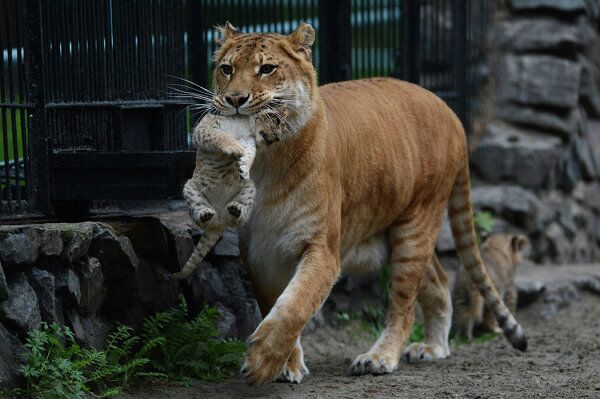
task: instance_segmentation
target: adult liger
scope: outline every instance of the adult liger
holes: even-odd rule
[[[431,310],[428,337],[449,328],[451,308],[448,304],[447,283],[441,267],[435,267],[432,257],[444,210],[448,206],[456,246],[462,262],[512,345],[525,350],[526,340],[522,330],[491,284],[478,253],[473,225],[465,132],[459,120],[443,101],[430,92],[412,84],[388,78],[362,80],[318,86],[310,55],[315,33],[311,26],[302,23],[290,36],[274,34],[243,34],[228,23],[222,30],[223,40],[214,57],[214,106],[221,115],[252,115],[266,108],[289,109],[287,121],[292,131],[278,142],[258,150],[250,173],[256,187],[253,211],[240,234],[240,246],[264,319],[250,338],[242,372],[250,381],[258,383],[278,379],[299,382],[307,372],[299,337],[307,321],[321,306],[342,271],[373,270],[389,261],[392,267],[386,327],[370,350],[356,358],[352,366],[353,373],[390,373],[396,369],[413,321],[413,307],[415,299],[426,301],[436,295],[443,299]],[[425,342],[407,349],[426,352],[430,343]],[[446,351],[430,351],[430,358],[445,357]]]

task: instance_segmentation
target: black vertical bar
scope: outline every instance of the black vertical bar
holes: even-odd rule
[[[319,67],[320,73],[319,80],[321,84],[339,81],[347,80],[351,78],[351,52],[352,48],[351,37],[351,0],[332,1],[320,0],[318,4],[319,27],[320,63]]]
[[[31,171],[32,179],[31,183],[33,208],[45,214],[50,214],[49,170],[49,143],[47,133],[45,103],[46,90],[42,67],[45,53],[44,43],[45,43],[42,21],[42,9],[47,0],[27,0],[25,4],[27,12],[28,33],[27,37],[29,42],[27,47],[30,51],[26,52],[26,76],[29,83],[28,90],[28,97],[34,105],[29,116],[29,126],[31,149]]]
[[[467,122],[466,118],[467,108],[467,89],[466,85],[467,81],[467,21],[466,15],[467,9],[466,1],[455,1],[454,6],[454,81],[456,95],[455,111],[467,130]]]
[[[203,24],[204,20],[200,1],[189,1],[185,3],[188,9],[187,14],[188,43],[189,49],[189,79],[194,82],[204,87],[208,86],[207,78],[208,76],[208,65],[204,55],[207,53],[206,43],[203,37],[204,26]]]
[[[420,45],[420,39],[419,35],[420,29],[420,1],[402,1],[402,13],[401,15],[403,36],[402,43],[402,53],[403,63],[402,74],[404,79],[414,83],[419,83],[419,61],[418,57]]]

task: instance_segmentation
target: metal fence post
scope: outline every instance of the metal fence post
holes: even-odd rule
[[[454,34],[454,81],[456,96],[456,100],[455,111],[462,122],[466,130],[468,130],[467,121],[467,69],[468,65],[467,54],[467,5],[466,1],[454,1],[454,22],[453,26]]]
[[[27,0],[25,3],[27,19],[27,49],[25,53],[26,76],[28,84],[27,91],[28,100],[33,104],[28,117],[29,121],[29,139],[31,170],[31,186],[33,209],[44,214],[51,213],[50,191],[49,140],[46,121],[46,92],[44,76],[44,54],[43,7],[46,0]]]
[[[401,52],[402,74],[402,78],[410,82],[419,84],[420,78],[420,59],[419,55],[420,45],[420,0],[404,0],[402,4],[401,22],[402,26],[402,47]]]
[[[319,28],[319,55],[320,59],[319,72],[319,83],[324,84],[338,81],[349,80],[352,75],[351,67],[352,63],[352,42],[351,19],[351,0],[332,1],[328,0],[319,0],[318,8]]]

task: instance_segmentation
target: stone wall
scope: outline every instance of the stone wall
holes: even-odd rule
[[[600,257],[600,0],[508,0],[505,7],[499,12],[488,36],[489,55],[487,65],[489,85],[484,93],[492,99],[490,107],[482,117],[483,133],[471,141],[474,147],[471,160],[476,182],[473,197],[476,208],[490,210],[498,217],[497,230],[520,230],[529,235],[533,243],[533,259],[539,262],[563,263],[598,261]],[[447,236],[437,247],[442,250],[452,249]]]
[[[170,308],[178,303],[178,296],[183,294],[193,314],[207,302],[222,313],[218,326],[222,336],[245,338],[255,329],[261,319],[258,307],[238,256],[237,235],[229,233],[219,242],[205,262],[184,282],[171,282],[163,277],[168,273],[179,270],[189,257],[201,232],[192,224],[186,211],[162,215],[101,223],[93,222],[45,224],[14,226],[0,226],[0,387],[13,386],[17,380],[16,370],[24,350],[24,339],[28,331],[39,328],[42,321],[67,324],[81,343],[95,347],[102,346],[106,337],[118,322],[138,327],[146,315]]]

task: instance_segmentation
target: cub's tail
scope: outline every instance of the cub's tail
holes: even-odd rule
[[[477,244],[470,193],[470,182],[468,164],[468,160],[458,175],[453,187],[448,204],[449,217],[456,249],[463,265],[470,276],[471,280],[477,287],[484,299],[484,303],[493,313],[504,334],[513,347],[524,352],[527,347],[527,339],[522,328],[506,306],[493,285],[484,266]]]
[[[184,266],[180,271],[169,276],[172,279],[184,279],[188,277],[202,261],[213,246],[214,246],[224,233],[225,228],[216,228],[206,229],[203,234],[190,257]]]

